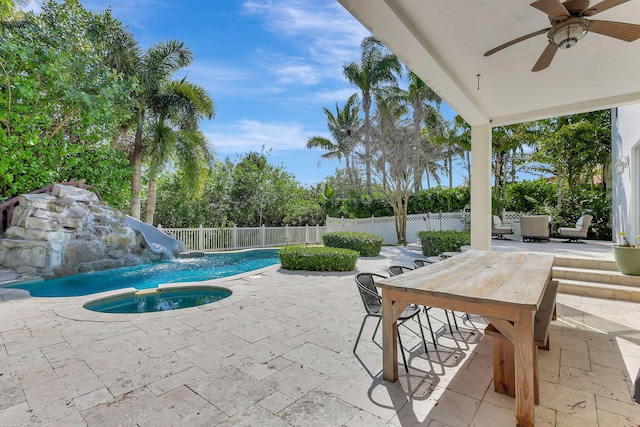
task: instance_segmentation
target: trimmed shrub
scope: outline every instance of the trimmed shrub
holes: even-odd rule
[[[467,208],[470,202],[470,191],[468,187],[456,188],[450,188],[434,187],[434,188],[417,192],[409,197],[408,206],[408,214],[414,214],[444,212],[455,212],[462,211]]]
[[[361,232],[331,232],[323,235],[323,242],[326,247],[337,248],[342,248],[354,250],[364,257],[373,257],[379,255],[383,240],[382,236],[378,235]]]
[[[290,270],[323,271],[350,271],[354,270],[358,256],[357,252],[349,249],[320,247],[298,246],[289,246],[279,250],[279,257],[282,268]]]
[[[424,231],[417,233],[421,243],[423,255],[428,256],[436,256],[444,252],[451,252],[460,251],[461,247],[470,244],[470,233],[467,231],[462,231],[449,230],[445,231]]]

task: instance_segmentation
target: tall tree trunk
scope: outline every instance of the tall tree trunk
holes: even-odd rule
[[[351,165],[350,157],[349,153],[345,153],[345,160],[347,177],[350,189],[351,188],[355,188],[356,184],[355,179],[355,165]]]
[[[471,181],[471,152],[472,151],[469,150],[465,151],[466,165],[466,166],[468,177],[468,181],[470,187]]]
[[[421,159],[422,155],[421,150],[421,125],[424,118],[424,109],[421,102],[417,106],[414,102],[413,107],[413,136],[414,140],[413,142],[414,154],[413,158],[414,162],[414,173],[415,177],[414,186],[414,192],[418,192],[421,190],[422,178],[422,165]]]
[[[558,213],[562,214],[562,210],[563,198],[562,191],[563,181],[562,172],[558,172],[557,177],[557,206]]]
[[[402,243],[406,246],[408,242],[407,239],[407,228],[408,206],[409,194],[407,191],[402,201],[402,221],[401,225],[402,239]]]
[[[371,139],[370,130],[371,126],[370,119],[370,114],[371,100],[370,95],[363,94],[363,106],[365,117],[365,138],[364,142],[365,154],[365,162],[366,184],[367,193],[372,195],[371,168]]]
[[[146,223],[153,225],[154,223],[154,217],[156,205],[157,196],[157,192],[156,177],[154,176],[149,178],[148,190],[148,194],[146,214]]]
[[[141,180],[142,158],[142,136],[144,117],[144,111],[140,110],[138,113],[138,117],[134,143],[133,158],[134,168],[134,172],[132,176],[131,183],[132,198],[131,203],[131,215],[136,219],[140,219],[141,204],[140,202]]]

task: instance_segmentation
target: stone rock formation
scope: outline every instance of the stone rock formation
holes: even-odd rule
[[[6,231],[6,238],[0,239],[0,266],[13,269],[22,274],[55,277],[119,267],[135,265],[159,260],[171,255],[154,253],[147,246],[141,235],[127,225],[125,214],[110,207],[92,192],[77,187],[55,184],[50,193],[20,195],[18,204],[14,209],[11,225]]]

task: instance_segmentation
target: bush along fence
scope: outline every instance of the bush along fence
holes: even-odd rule
[[[164,228],[158,225],[158,229],[183,242],[187,247],[189,251],[216,251],[283,246],[298,244],[317,244],[322,243],[322,236],[326,231],[326,227],[322,226],[268,227],[240,227],[216,228]]]
[[[466,212],[442,212],[438,213],[429,213],[408,215],[407,220],[407,237],[409,244],[418,240],[417,234],[422,231],[464,230],[470,222],[470,213]],[[352,232],[363,232],[380,235],[383,239],[383,244],[397,244],[397,237],[395,227],[394,216],[388,217],[377,217],[353,219],[326,217],[326,224],[327,232],[349,231]]]
[[[407,238],[409,243],[419,242],[418,233],[424,231],[443,231],[452,230],[459,231],[468,230],[470,225],[470,212],[448,212],[446,213],[430,213],[409,215],[407,219]],[[394,217],[377,217],[353,219],[327,217],[326,222],[327,232],[347,231],[377,234],[383,237],[383,244],[397,244],[397,239],[394,221]],[[514,228],[514,234],[508,237],[512,240],[521,240],[520,216],[524,213],[504,211],[501,216],[503,224],[512,224]],[[555,229],[563,224],[553,224]],[[571,226],[573,224],[564,224]]]
[[[353,219],[326,217],[326,226],[243,227],[219,228],[162,228],[158,225],[159,229],[171,235],[186,244],[190,251],[216,251],[292,245],[297,244],[319,244],[323,242],[322,237],[325,233],[334,232],[363,232],[383,236],[383,244],[397,244],[394,217],[377,217]],[[469,228],[470,220],[470,212],[465,212],[410,214],[407,219],[407,237],[410,242],[418,242],[418,233],[424,231],[442,231],[451,230],[462,231]],[[520,219],[521,213],[504,211],[502,217],[503,224],[514,224],[515,233],[509,237],[513,240],[521,239],[520,228]]]

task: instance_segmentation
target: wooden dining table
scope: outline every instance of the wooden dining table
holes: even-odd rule
[[[514,344],[515,362],[515,380],[516,426],[534,426],[535,389],[537,381],[536,347],[534,343],[534,316],[540,305],[547,286],[551,279],[554,255],[546,254],[470,250],[445,260],[409,272],[376,282],[382,293],[383,373],[383,379],[394,383],[398,378],[397,350],[397,318],[410,303],[475,314],[483,316]]]

